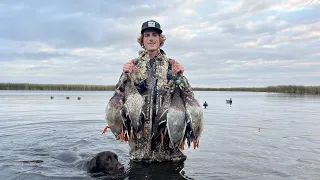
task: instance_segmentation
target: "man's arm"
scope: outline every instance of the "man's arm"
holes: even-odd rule
[[[136,59],[133,59],[127,62],[123,65],[123,71],[116,85],[116,90],[114,91],[124,93],[126,81],[127,81],[127,77],[126,73],[128,72],[132,72],[137,62],[136,63]]]

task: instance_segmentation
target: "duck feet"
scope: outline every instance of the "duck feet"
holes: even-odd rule
[[[103,135],[107,130],[109,128],[111,127],[107,125],[103,130],[102,133]]]
[[[120,135],[120,139],[124,141],[128,141],[128,138],[125,132],[124,127],[122,127],[121,134]]]
[[[193,145],[194,149],[198,148],[199,146],[199,142],[198,142],[195,140],[193,140]]]
[[[181,150],[184,150],[184,141],[182,142],[181,143],[179,147]]]

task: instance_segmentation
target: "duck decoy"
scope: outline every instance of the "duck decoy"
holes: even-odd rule
[[[80,100],[82,98],[78,97],[77,99]]]
[[[206,109],[208,105],[206,101],[203,103],[204,108]]]
[[[54,97],[52,96],[49,98],[54,99]]]
[[[70,97],[66,97],[66,99],[70,99]]]
[[[231,104],[232,104],[232,99],[230,97],[230,100],[226,100],[226,103]]]

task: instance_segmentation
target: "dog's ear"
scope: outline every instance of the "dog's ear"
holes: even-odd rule
[[[89,161],[88,166],[88,171],[91,172],[95,172],[97,170],[98,166],[98,160],[99,156],[97,154],[94,158]]]

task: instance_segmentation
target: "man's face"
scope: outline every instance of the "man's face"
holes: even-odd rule
[[[154,30],[145,30],[147,31],[143,32],[143,41],[144,47],[145,47],[147,51],[155,51],[159,49],[160,47],[160,36],[158,32]]]

